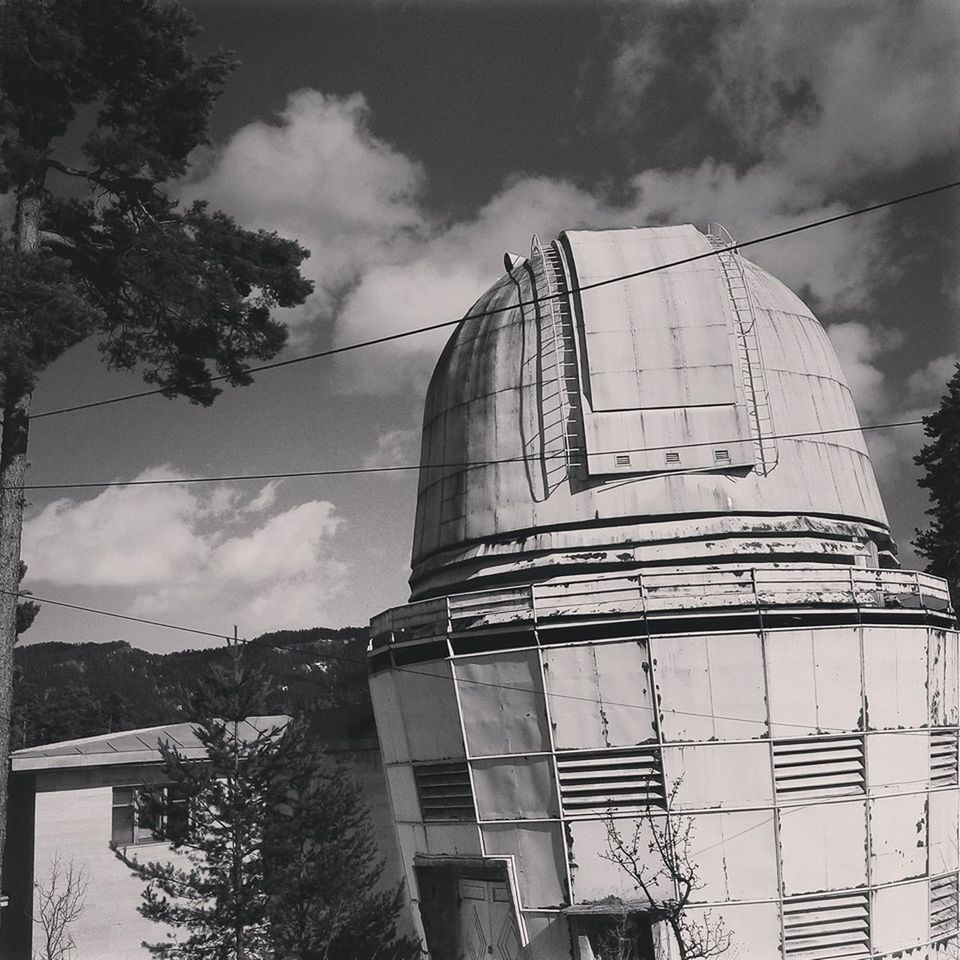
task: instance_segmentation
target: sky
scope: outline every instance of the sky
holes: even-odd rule
[[[213,114],[210,145],[196,152],[188,178],[170,188],[184,202],[203,197],[248,227],[275,230],[312,250],[304,269],[317,286],[305,305],[285,312],[291,357],[459,317],[501,273],[503,252],[527,253],[533,233],[549,239],[563,229],[719,221],[741,241],[959,178],[960,7],[952,0],[782,0],[616,3],[599,0],[187,0],[201,28],[197,50],[231,49],[239,62]],[[406,599],[417,474],[410,472],[348,477],[31,491],[24,533],[25,585],[41,597],[222,633],[358,624]],[[258,374],[252,386],[228,390],[208,409],[157,396],[33,421],[28,484],[209,477],[417,463],[424,388],[447,334],[443,331]],[[747,255],[800,293],[827,327],[865,424],[914,418],[935,408],[959,353],[958,190],[751,248]],[[905,566],[919,565],[909,545],[927,504],[912,460],[923,440],[920,428],[869,432],[867,438]],[[46,605],[24,641],[113,641],[164,651],[214,642],[168,630]],[[90,341],[73,349],[44,373],[34,399],[35,412],[140,390],[136,375],[110,372]]]

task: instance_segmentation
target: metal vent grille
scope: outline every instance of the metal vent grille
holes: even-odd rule
[[[473,799],[469,775],[466,762],[456,762],[415,765],[414,772],[421,810],[424,821],[475,820]]]
[[[671,452],[673,451],[665,453],[665,462],[668,464],[680,464],[680,454],[677,452]]]
[[[930,880],[930,933],[932,939],[955,933],[958,927],[958,876],[954,874]]]
[[[714,460],[718,463],[731,463],[731,458],[730,451],[727,449],[715,449],[714,454]]]
[[[565,816],[592,815],[665,806],[665,795],[660,754],[658,749],[635,749],[628,751],[587,751],[557,755],[557,764],[563,812]]]
[[[931,788],[958,785],[958,734],[956,730],[935,729],[930,731],[930,782]]]
[[[631,460],[630,455],[626,454],[619,454],[615,456],[615,465],[619,467],[631,466]]]
[[[785,902],[783,908],[784,930],[784,956],[810,960],[817,958],[858,957],[869,955],[869,920],[868,895],[865,891],[818,898],[806,898]]]
[[[822,740],[805,739],[774,742],[773,748],[774,772],[777,799],[784,800],[863,794],[865,789],[863,738],[854,736]]]

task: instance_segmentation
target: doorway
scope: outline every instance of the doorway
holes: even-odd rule
[[[521,947],[508,886],[505,882],[461,878],[458,882],[460,950],[464,960],[521,960]]]

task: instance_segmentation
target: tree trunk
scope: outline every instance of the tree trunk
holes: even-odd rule
[[[0,440],[0,890],[2,890],[2,860],[6,839],[10,742],[13,693],[14,647],[16,636],[22,527],[25,502],[23,488],[27,463],[27,448],[31,395],[8,383],[0,383],[3,413],[2,436]],[[40,215],[44,189],[44,179],[41,171],[38,176],[21,183],[17,192],[17,204],[14,228],[16,248],[20,253],[35,253],[40,247]]]
[[[0,855],[5,848],[13,681],[14,651],[16,632],[21,536],[24,505],[23,485],[27,463],[26,459],[30,398],[29,394],[4,404],[2,434],[0,445]]]

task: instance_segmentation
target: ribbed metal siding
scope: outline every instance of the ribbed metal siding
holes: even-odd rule
[[[784,953],[785,957],[815,960],[819,958],[869,956],[869,915],[868,896],[866,892],[855,892],[828,897],[808,898],[789,901],[784,904]]]
[[[665,808],[665,792],[659,751],[654,748],[628,751],[580,751],[556,755],[563,812],[565,816],[594,815],[641,810],[651,807]]]
[[[952,934],[958,929],[958,881],[957,874],[932,879],[930,883],[930,931],[931,939]]]
[[[932,788],[958,785],[958,734],[956,730],[942,730],[932,729],[930,733],[930,784]]]
[[[469,775],[466,762],[449,762],[451,763],[419,764],[414,766],[414,771],[419,801],[424,821],[471,820],[475,819],[474,805]]]
[[[773,748],[775,785],[778,800],[789,800],[864,794],[865,790],[864,750],[862,737],[853,736],[823,740],[802,739],[775,742]]]

